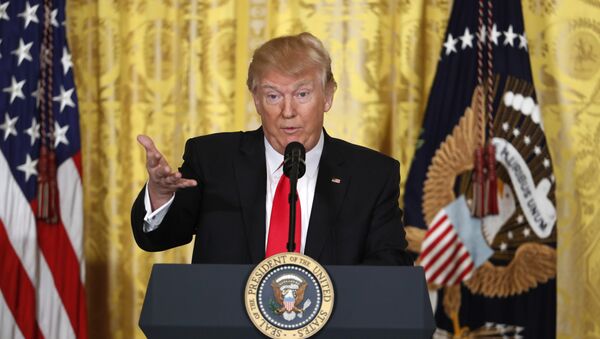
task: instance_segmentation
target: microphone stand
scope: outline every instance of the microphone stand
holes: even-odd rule
[[[291,170],[289,175],[290,183],[290,192],[288,197],[288,201],[290,205],[289,222],[289,228],[287,248],[288,252],[294,252],[296,247],[295,239],[296,217],[296,203],[298,197],[296,191],[297,187],[298,175],[299,168],[295,165]]]
[[[290,192],[288,197],[289,207],[289,228],[287,248],[288,252],[294,252],[296,248],[295,238],[296,222],[296,206],[298,198],[296,188],[297,190],[297,182],[299,178],[303,176],[306,170],[305,159],[305,148],[300,142],[291,142],[286,146],[284,158],[284,174],[290,179]]]

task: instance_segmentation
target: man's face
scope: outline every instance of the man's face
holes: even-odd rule
[[[275,71],[268,72],[261,78],[253,95],[254,102],[258,113],[260,115],[265,136],[273,148],[278,152],[283,154],[288,143],[295,141],[302,143],[307,151],[311,150],[318,142],[323,125],[324,113],[330,109],[333,97],[333,90],[324,91],[318,71],[313,70],[305,72],[298,76],[288,76]]]

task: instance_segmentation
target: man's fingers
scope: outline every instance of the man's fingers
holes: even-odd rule
[[[179,182],[179,188],[181,188],[192,187],[197,186],[197,181],[192,179],[181,179]]]
[[[185,187],[194,186],[196,185],[196,180],[190,179],[182,178],[182,174],[179,172],[171,172],[170,166],[162,166],[152,172],[155,174],[151,176],[158,185],[167,186],[175,186],[179,187],[179,183],[184,183]]]
[[[167,173],[165,175],[164,173],[163,181],[165,185],[170,186],[174,185],[178,179],[173,175],[175,174]]]
[[[152,139],[149,137],[145,135],[138,135],[137,137],[137,141],[148,151],[154,150],[157,151],[157,150]]]
[[[149,176],[150,174],[151,179],[157,182],[171,183],[169,178],[175,174],[170,171],[170,167],[168,165],[164,166],[163,166],[157,165],[159,166],[148,168]]]
[[[161,153],[159,152],[153,152],[149,158],[151,158],[151,163],[148,165],[151,165],[153,167],[160,165],[161,161],[164,159]]]
[[[196,180],[190,179],[180,178],[182,179],[178,179],[174,184],[177,188],[184,188],[196,186],[197,184]]]
[[[147,162],[147,167],[150,168],[154,168],[158,166],[161,162],[162,156],[160,153],[152,151],[148,152],[148,150],[146,154]]]
[[[138,135],[137,138],[138,143],[143,146],[146,152],[147,164],[149,168],[155,167],[161,163],[162,155],[156,147],[154,143],[151,138],[145,135]]]
[[[170,173],[166,179],[169,184],[177,184],[181,179],[181,174],[180,172],[176,172],[174,173]]]
[[[156,191],[162,194],[168,195],[176,192],[177,190],[186,188],[191,187],[197,186],[196,180],[190,179],[186,179],[182,178],[174,180],[173,176],[169,177],[169,178],[156,182],[152,185]]]
[[[158,192],[175,192],[177,189],[196,186],[197,182],[192,179],[188,179],[182,178],[181,172],[173,172],[171,168],[156,147],[151,138],[145,135],[137,135],[137,141],[146,149],[147,167],[150,178],[151,183],[152,181],[152,186],[156,188]]]

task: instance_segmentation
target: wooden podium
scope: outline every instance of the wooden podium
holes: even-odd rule
[[[254,266],[249,265],[225,265],[157,264],[153,267],[138,325],[149,339],[170,338],[265,338],[251,323],[245,310],[243,292],[248,277]],[[335,302],[332,316],[323,329],[311,338],[345,339],[354,338],[431,338],[435,325],[423,270],[419,267],[375,266],[330,266],[325,267],[333,281],[335,290]]]

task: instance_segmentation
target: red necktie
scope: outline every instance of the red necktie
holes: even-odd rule
[[[287,251],[287,246],[289,231],[289,204],[288,199],[290,188],[289,177],[282,175],[276,189],[273,201],[270,222],[266,253],[266,257]],[[296,200],[295,245],[296,243],[295,252],[300,252],[301,246],[301,216],[300,201]]]

